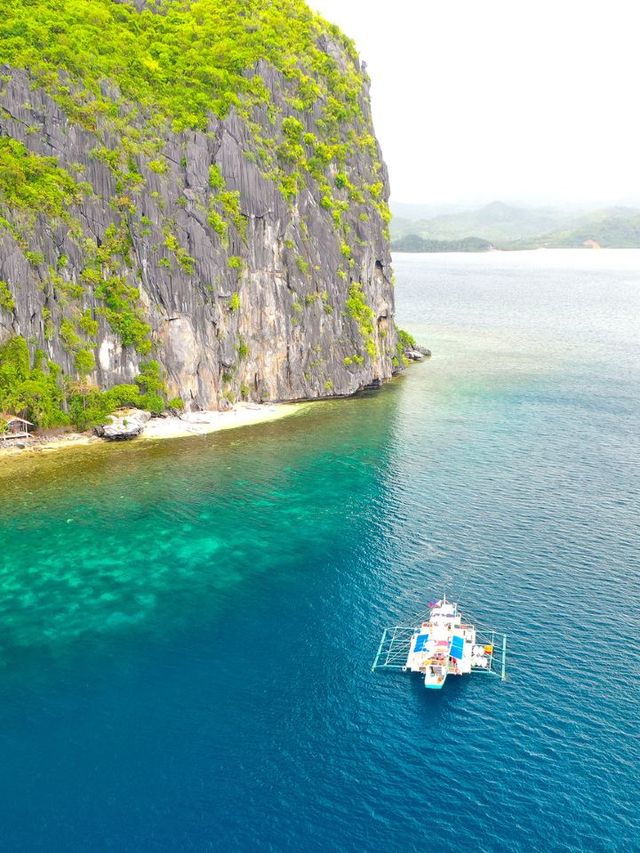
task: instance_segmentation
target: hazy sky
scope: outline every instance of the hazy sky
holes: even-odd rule
[[[640,3],[636,0],[375,0],[310,0],[310,4],[354,39],[371,75],[374,122],[390,172],[393,201],[424,202],[515,200],[570,202],[640,201]]]

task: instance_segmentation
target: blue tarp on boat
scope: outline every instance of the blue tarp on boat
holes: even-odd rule
[[[422,634],[417,637],[414,650],[416,652],[422,652],[425,648],[429,638],[429,634]]]
[[[454,636],[452,640],[449,655],[454,658],[458,660],[462,659],[463,654],[464,644],[464,639],[458,636]]]

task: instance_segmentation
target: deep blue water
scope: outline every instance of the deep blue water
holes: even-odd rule
[[[281,422],[202,438],[68,452],[37,463],[21,460],[0,474],[0,849],[24,851],[227,850],[640,851],[637,793],[640,752],[638,638],[640,634],[639,531],[640,252],[566,252],[396,257],[398,318],[432,348],[435,356],[377,394],[316,406]],[[441,694],[425,690],[417,678],[369,671],[383,627],[417,612],[445,587],[479,621],[508,631],[508,682],[482,676],[448,680]]]

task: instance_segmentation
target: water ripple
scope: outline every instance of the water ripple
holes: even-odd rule
[[[640,371],[635,352],[640,289],[628,268],[616,269],[606,253],[569,266],[551,253],[548,267],[527,265],[525,257],[403,259],[399,262],[398,307],[433,346],[434,358],[376,396],[319,405],[288,422],[195,440],[84,450],[37,464],[26,461],[2,477],[0,575],[0,812],[6,849],[389,851],[628,851],[640,849],[635,777],[640,763],[638,716],[640,605],[637,473]],[[508,682],[481,677],[448,681],[442,693],[426,691],[417,678],[369,671],[382,628],[418,613],[446,584],[478,621],[509,632]]]

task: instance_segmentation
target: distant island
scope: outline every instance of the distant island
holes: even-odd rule
[[[579,212],[564,209],[519,207],[496,201],[476,209],[440,212],[431,208],[414,205],[396,205],[391,226],[392,250],[399,252],[476,252],[492,250],[517,250],[541,248],[640,248],[640,209],[629,207],[613,207]]]
[[[469,237],[452,240],[437,240],[425,238],[415,234],[409,234],[392,242],[392,250],[399,252],[412,252],[416,253],[427,252],[478,252],[485,251],[495,248],[490,241],[475,237]]]

